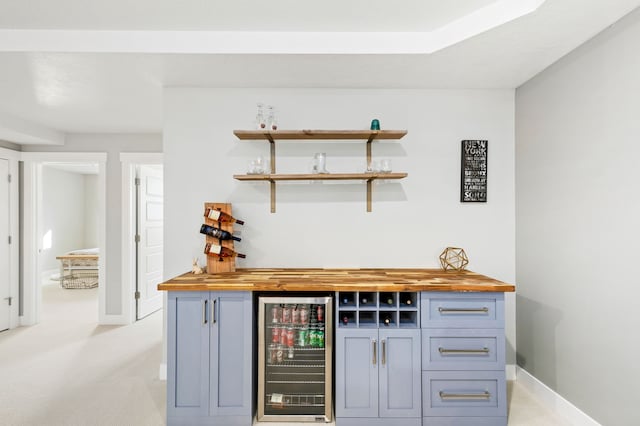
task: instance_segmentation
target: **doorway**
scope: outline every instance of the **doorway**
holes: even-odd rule
[[[147,315],[162,308],[166,299],[166,292],[159,292],[156,287],[163,279],[163,194],[164,190],[163,167],[163,153],[120,153],[122,180],[122,242],[121,253],[123,296],[122,302],[128,323],[141,319]]]
[[[135,189],[136,197],[135,207],[136,233],[134,238],[136,250],[136,260],[135,264],[136,274],[135,290],[136,312],[136,321],[162,308],[162,294],[157,289],[157,285],[163,281],[163,165],[136,165]]]
[[[107,314],[106,303],[106,266],[107,262],[106,241],[106,153],[29,152],[22,155],[24,162],[24,191],[23,214],[24,219],[23,246],[23,308],[22,325],[31,325],[40,322],[43,308],[43,289],[42,278],[47,268],[57,268],[60,275],[75,277],[82,273],[97,276],[97,289],[92,290],[97,294],[97,303],[94,303],[95,321],[100,324],[114,324],[121,323],[121,315],[112,316]],[[46,210],[51,206],[47,200],[51,195],[43,179],[48,179],[47,170],[54,169],[53,165],[68,169],[91,167],[93,184],[88,196],[91,213],[86,221],[94,247],[85,247],[84,241],[70,239],[70,233],[74,232],[58,227],[51,226],[53,212]],[[86,197],[80,195],[80,186],[76,187],[59,182],[54,190],[53,198],[65,196],[69,203],[67,209],[58,214],[73,216],[81,209],[79,200]],[[88,248],[95,248],[97,252],[97,265],[87,265],[77,264],[68,269],[62,269],[62,262],[58,257],[67,255],[69,251],[81,250]],[[84,284],[86,276],[79,280],[66,282],[72,287]],[[58,245],[62,240],[68,245]],[[70,291],[84,291],[75,289]]]
[[[10,307],[11,303],[10,266],[10,254],[9,250],[10,244],[10,223],[9,219],[10,213],[10,192],[8,176],[9,176],[9,161],[6,159],[0,159],[0,332],[10,328],[10,318],[11,312]]]
[[[38,258],[40,274],[40,292],[42,296],[41,321],[47,321],[53,311],[55,316],[63,314],[71,318],[81,319],[94,323],[98,323],[98,295],[100,252],[98,245],[98,163],[43,162],[40,167],[40,183],[38,239],[40,244]]]

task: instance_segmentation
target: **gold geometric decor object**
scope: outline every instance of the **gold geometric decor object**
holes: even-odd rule
[[[464,250],[465,249],[454,247],[447,247],[441,254],[439,258],[443,270],[453,269],[454,270],[461,271],[465,269],[469,262],[468,258]]]

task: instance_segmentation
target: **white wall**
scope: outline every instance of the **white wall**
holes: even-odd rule
[[[84,175],[84,243],[83,248],[89,248],[98,247],[98,204],[98,175]]]
[[[42,230],[43,234],[51,233],[51,247],[47,249],[43,247],[40,258],[42,271],[59,269],[60,263],[55,257],[75,249],[84,248],[84,222],[85,218],[84,187],[84,175],[68,172],[44,165],[42,169],[42,200],[43,204],[42,215]]]
[[[471,90],[195,89],[174,88],[165,90],[164,134],[163,147],[165,163],[165,277],[169,278],[190,270],[192,257],[198,256],[203,263],[203,238],[199,233],[205,201],[233,203],[233,214],[246,221],[246,226],[236,226],[244,239],[235,245],[248,259],[238,262],[239,267],[439,267],[438,256],[447,245],[464,247],[470,259],[469,269],[512,283],[515,277],[514,168],[514,92],[510,90]],[[365,184],[361,182],[331,183],[294,182],[277,184],[277,214],[269,213],[269,184],[238,182],[231,175],[245,173],[250,160],[259,155],[269,158],[269,143],[237,140],[232,130],[253,128],[256,106],[259,101],[276,106],[281,129],[368,129],[372,118],[378,118],[383,129],[408,129],[408,135],[399,141],[373,143],[373,157],[392,159],[394,170],[408,172],[408,178],[374,186],[373,211],[367,214]],[[309,161],[315,152],[327,152],[327,169],[333,172],[363,171],[365,167],[365,142],[305,142],[295,143],[277,142],[277,170],[282,173],[307,172]],[[461,204],[459,200],[460,170],[460,143],[461,139],[489,139],[488,203]],[[509,362],[514,363],[514,312],[510,302],[508,312]]]
[[[517,149],[517,332],[518,364],[584,411],[603,425],[640,425],[637,387],[640,376],[639,306],[640,290],[636,268],[640,251],[640,201],[638,195],[638,161],[640,154],[640,10],[636,10],[615,25],[564,58],[518,89],[516,97]]]

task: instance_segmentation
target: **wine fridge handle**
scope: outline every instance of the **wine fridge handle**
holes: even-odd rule
[[[372,342],[373,356],[372,360],[372,364],[375,365],[377,364],[377,343],[376,339],[373,339]]]
[[[384,339],[380,341],[382,346],[381,349],[381,364],[384,365],[386,364],[386,339]]]
[[[204,300],[203,303],[202,321],[203,325],[206,325],[207,323],[207,308],[208,300]]]
[[[212,324],[216,324],[216,304],[217,300],[213,298],[212,303],[211,316],[211,320]]]

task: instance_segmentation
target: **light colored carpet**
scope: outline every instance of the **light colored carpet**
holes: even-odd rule
[[[164,425],[166,416],[166,382],[158,380],[162,346],[162,312],[158,312],[129,326],[97,326],[97,289],[70,290],[60,288],[59,283],[51,282],[43,287],[43,310],[41,323],[0,333],[0,425],[5,426],[144,426]],[[521,385],[509,382],[508,393],[510,426],[565,426],[569,424],[538,402]],[[269,426],[295,426],[291,423],[274,423]]]
[[[129,326],[97,326],[97,288],[77,290],[63,289],[56,284],[43,286],[43,310],[40,324],[29,327],[23,327],[0,333],[0,424],[21,426],[64,425],[161,425],[165,423],[165,383],[158,379],[162,347],[162,312],[158,312]]]

